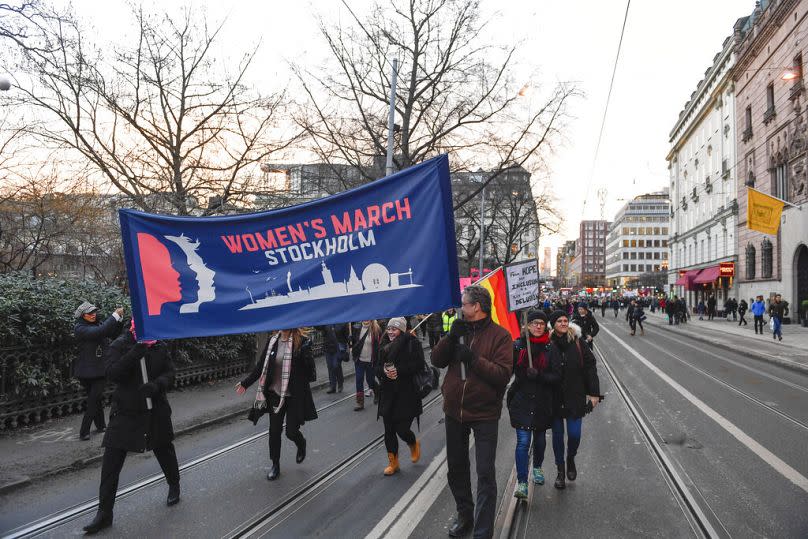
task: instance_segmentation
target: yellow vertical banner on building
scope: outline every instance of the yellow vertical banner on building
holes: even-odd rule
[[[777,234],[779,227],[781,215],[784,203],[778,199],[751,188],[747,188],[747,192],[748,196],[747,201],[747,228],[771,235]]]

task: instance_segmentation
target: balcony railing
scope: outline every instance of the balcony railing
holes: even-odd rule
[[[763,119],[764,124],[767,124],[777,115],[773,106],[771,106],[764,112]]]
[[[804,89],[804,83],[802,78],[794,83],[791,87],[789,91],[789,99],[792,100],[801,93]]]

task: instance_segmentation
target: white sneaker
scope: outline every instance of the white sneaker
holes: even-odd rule
[[[365,397],[371,397],[373,394],[372,390],[370,389],[366,389],[364,393]]]

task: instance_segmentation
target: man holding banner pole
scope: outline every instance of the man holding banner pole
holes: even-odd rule
[[[456,503],[457,515],[448,532],[451,537],[462,537],[473,528],[475,538],[487,538],[493,535],[497,496],[496,489],[495,463],[499,421],[504,393],[512,373],[512,341],[510,333],[491,319],[492,297],[484,286],[472,285],[464,289],[462,296],[462,319],[455,320],[449,332],[436,346],[431,356],[431,362],[435,367],[447,369],[442,388],[445,418],[448,482]],[[478,478],[476,507],[471,490],[469,450],[469,437],[473,431],[475,440],[476,468]]]

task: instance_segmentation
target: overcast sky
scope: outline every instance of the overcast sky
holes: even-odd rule
[[[544,240],[543,245],[559,246],[567,239],[575,239],[581,218],[600,219],[601,209],[596,194],[600,187],[608,188],[604,217],[610,220],[627,198],[663,188],[668,182],[665,156],[669,149],[669,133],[682,107],[732,30],[735,20],[752,12],[753,0],[681,0],[676,2],[632,1],[599,156],[593,170],[593,159],[626,4],[624,0],[605,0],[552,2],[481,0],[482,9],[491,19],[489,40],[506,45],[520,42],[516,74],[535,84],[574,80],[586,96],[571,103],[569,111],[572,115],[564,144],[550,159],[552,181],[566,224],[562,233]],[[318,0],[309,2],[240,0],[235,2],[194,1],[190,4],[206,11],[212,22],[228,17],[222,42],[235,56],[261,40],[261,49],[252,74],[258,84],[283,88],[288,80],[287,60],[321,63],[327,58],[313,12],[324,12],[337,20],[346,14],[338,0]],[[121,22],[130,20],[126,3],[119,0],[79,0],[74,3],[79,16],[93,25],[102,39],[119,39],[128,32]],[[369,0],[348,0],[360,13]],[[162,0],[160,6],[180,6],[189,2]],[[588,202],[583,213],[583,199],[588,186]]]

